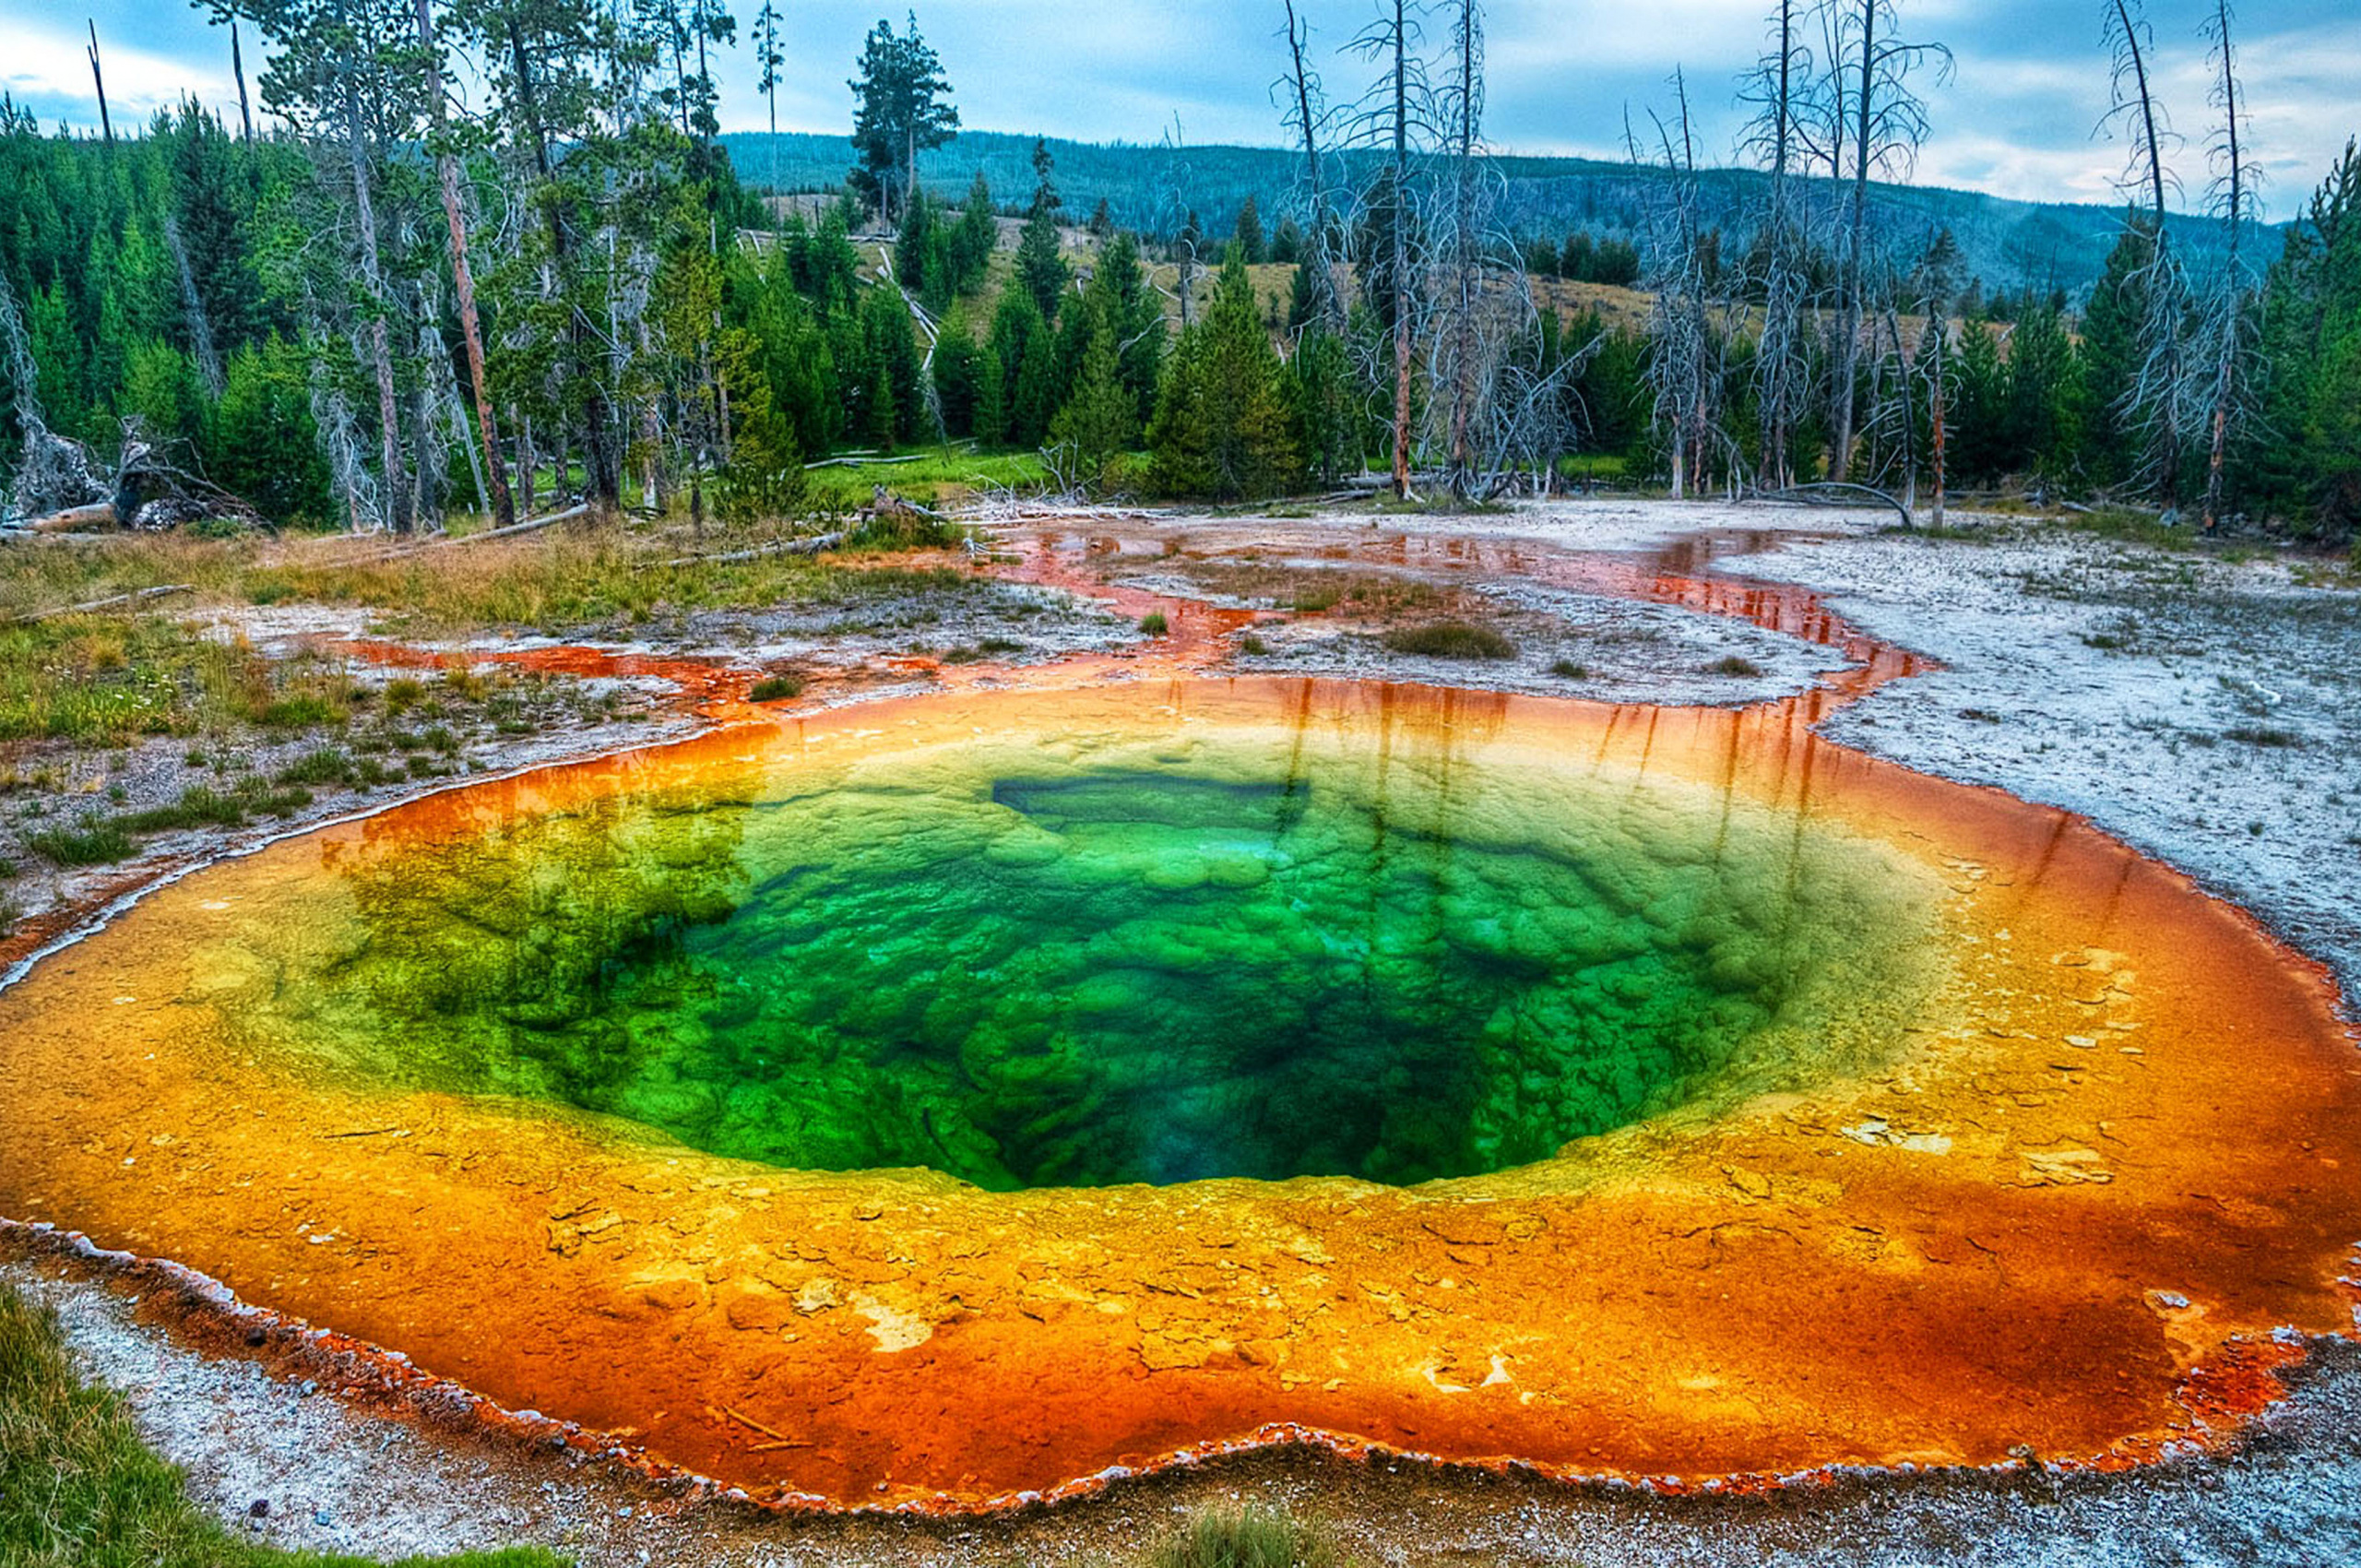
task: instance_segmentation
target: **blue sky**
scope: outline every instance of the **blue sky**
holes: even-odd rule
[[[918,6],[921,26],[943,56],[967,124],[973,128],[1151,142],[1177,115],[1190,141],[1275,142],[1282,136],[1269,91],[1284,63],[1275,0],[936,0]],[[1760,47],[1763,0],[1490,0],[1491,137],[1506,150],[1618,155],[1624,111],[1665,103],[1674,65],[1686,69],[1710,150],[1731,160],[1738,119],[1732,84]],[[1959,65],[1952,85],[1931,89],[1936,131],[1920,164],[1921,179],[2027,198],[2111,200],[2121,149],[2092,133],[2106,106],[2098,0],[1901,0],[1908,31],[1951,43]],[[95,123],[80,21],[95,18],[105,50],[111,95],[137,117],[189,90],[216,104],[231,101],[227,34],[174,0],[89,0],[69,11],[37,0],[0,0],[0,85],[52,122]],[[2299,204],[2361,123],[2361,7],[2352,0],[2244,0],[2237,16],[2256,150],[2269,174],[2265,198],[2279,216]],[[783,0],[793,84],[779,97],[781,128],[839,131],[849,123],[848,75],[862,35],[886,10],[875,0]],[[2148,0],[2159,47],[2158,73],[2176,126],[2188,139],[2181,177],[2192,198],[2204,188],[2207,65],[2199,28],[2206,0]],[[1335,53],[1372,10],[1371,0],[1302,0],[1334,97],[1358,89],[1363,68]],[[753,130],[766,123],[747,45],[722,66],[727,126]],[[745,30],[760,0],[734,0]]]

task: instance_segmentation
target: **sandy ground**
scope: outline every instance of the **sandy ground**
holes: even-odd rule
[[[1757,1499],[1659,1497],[1618,1487],[1564,1488],[1287,1451],[1136,1482],[1053,1513],[971,1524],[772,1519],[722,1503],[682,1504],[624,1471],[515,1452],[416,1418],[359,1411],[242,1360],[208,1360],[139,1321],[135,1303],[61,1262],[0,1264],[0,1279],[57,1304],[91,1375],[125,1392],[149,1441],[187,1469],[196,1498],[268,1541],[386,1556],[468,1545],[547,1543],[590,1565],[1128,1562],[1193,1507],[1251,1494],[1329,1521],[1353,1559],[1369,1563],[1699,1564],[2348,1564],[2361,1560],[2361,1346],[2331,1342],[2238,1453],[2118,1476],[1879,1474]],[[1996,525],[1996,543],[1884,534],[1867,515],[1601,502],[1408,524],[1418,534],[1647,554],[1718,529],[1720,571],[1809,585],[1857,627],[1940,660],[1944,670],[1892,683],[1829,721],[1835,737],[1904,764],[2073,809],[2248,909],[2361,991],[2361,594],[2301,586],[2283,563],[2234,564]],[[1497,574],[1428,573],[1487,605],[1518,632],[1516,660],[1429,670],[1389,652],[1367,628],[1301,621],[1261,630],[1268,649],[1241,667],[1414,679],[1653,702],[1751,702],[1801,688],[1836,662],[1829,652],[1738,624]],[[1358,537],[1367,522],[1273,517],[1192,529],[1214,552]],[[753,620],[695,631],[742,648],[817,659],[834,628]],[[1102,616],[1040,648],[1105,645],[1120,633]],[[1145,558],[1125,581],[1176,593],[1186,585]],[[1574,687],[1548,667],[1580,646],[1586,674]],[[1737,681],[1703,667],[1733,653],[1762,671]],[[885,645],[918,627],[842,629]],[[1146,519],[1133,526],[1154,546],[1176,526]],[[1764,529],[1807,529],[1809,540],[1748,540]]]

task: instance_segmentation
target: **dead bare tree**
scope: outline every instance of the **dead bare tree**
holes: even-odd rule
[[[1356,138],[1385,147],[1391,154],[1383,173],[1387,287],[1391,294],[1394,388],[1392,486],[1397,500],[1411,496],[1415,276],[1411,240],[1413,150],[1434,128],[1427,109],[1431,101],[1422,54],[1425,6],[1421,0],[1380,0],[1380,17],[1353,40],[1353,51],[1383,65],[1384,75],[1354,120]]]
[[[1309,280],[1312,318],[1332,330],[1342,325],[1343,314],[1334,281],[1335,256],[1331,253],[1334,231],[1322,143],[1331,130],[1332,115],[1324,99],[1321,79],[1306,60],[1311,30],[1308,21],[1299,18],[1293,0],[1285,0],[1287,39],[1290,61],[1287,72],[1273,90],[1284,92],[1283,121],[1301,143],[1304,158],[1303,203],[1307,215],[1306,253],[1299,262]]]
[[[2256,216],[2256,184],[2260,172],[2248,161],[2242,142],[2246,106],[2236,71],[2230,0],[2217,0],[2205,28],[2214,53],[2215,75],[2209,96],[2219,119],[2208,151],[2213,172],[2208,206],[2225,230],[2225,255],[2209,292],[2199,322],[2200,364],[2210,364],[2207,414],[2210,442],[2202,527],[2206,533],[2217,531],[2222,519],[2227,449],[2249,415],[2252,347],[2246,333],[2251,283],[2245,241]]]
[[[87,54],[93,77],[98,106],[101,116],[104,144],[111,148],[113,144],[110,112],[103,78],[101,51],[94,19],[89,22],[89,39]]]
[[[1833,29],[1836,53],[1827,65],[1837,93],[1849,85],[1851,184],[1845,236],[1844,273],[1834,356],[1833,430],[1830,479],[1845,480],[1854,456],[1856,410],[1870,259],[1869,187],[1872,176],[1906,177],[1929,127],[1926,105],[1913,87],[1913,78],[1930,65],[1945,80],[1952,68],[1950,50],[1940,43],[1912,42],[1900,37],[1899,0],[1823,0],[1841,13]]]
[[[1802,36],[1803,0],[1777,0],[1769,23],[1769,42],[1741,96],[1755,111],[1744,135],[1744,148],[1770,170],[1771,179],[1761,239],[1757,246],[1763,312],[1752,373],[1759,425],[1757,482],[1763,489],[1784,489],[1795,482],[1789,440],[1806,412],[1810,368],[1804,327],[1809,280],[1804,226],[1797,209],[1793,179],[1809,146],[1801,117],[1814,60]]]
[[[1438,96],[1439,116],[1449,131],[1450,196],[1442,215],[1441,253],[1448,268],[1442,311],[1447,328],[1438,346],[1435,386],[1448,387],[1449,481],[1453,495],[1464,502],[1468,497],[1471,476],[1469,428],[1484,372],[1479,314],[1484,303],[1487,239],[1484,209],[1487,182],[1481,132],[1485,90],[1483,61],[1484,37],[1481,0],[1452,0],[1451,75]]]
[[[2157,98],[2149,64],[2153,37],[2135,0],[2106,0],[2105,33],[2112,53],[2111,105],[2105,124],[2123,123],[2130,142],[2123,185],[2145,195],[2147,258],[2126,282],[2140,291],[2144,303],[2138,334],[2139,369],[2123,394],[2119,411],[2127,426],[2142,434],[2149,479],[2168,516],[2177,512],[2184,441],[2182,413],[2185,399],[2184,343],[2189,291],[2186,276],[2167,228],[2167,188],[2172,183],[2165,149],[2171,134]],[[2126,217],[2136,227],[2142,220]]]
[[[1670,494],[1678,501],[1704,487],[1712,450],[1721,438],[1718,410],[1722,382],[1721,340],[1713,327],[1699,200],[1694,132],[1683,72],[1677,69],[1671,81],[1676,96],[1676,118],[1670,123],[1651,114],[1667,177],[1659,184],[1662,195],[1649,224],[1650,290],[1654,296],[1649,328],[1651,352],[1648,371],[1655,421],[1670,438]],[[1635,165],[1645,160],[1627,121],[1626,145]]]

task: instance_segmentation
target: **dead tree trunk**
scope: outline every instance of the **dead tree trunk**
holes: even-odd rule
[[[1304,57],[1310,29],[1298,17],[1292,0],[1286,0],[1287,30],[1291,64],[1287,82],[1296,100],[1295,118],[1302,137],[1311,227],[1307,238],[1308,255],[1299,264],[1306,268],[1311,286],[1312,315],[1323,326],[1333,327],[1339,323],[1335,296],[1326,247],[1329,220],[1319,141],[1320,117],[1312,107],[1316,81]]]
[[[2161,505],[2168,515],[2177,510],[2183,439],[2179,420],[2183,376],[2181,277],[2166,229],[2166,177],[2162,157],[2159,118],[2140,25],[2133,16],[2130,0],[2109,0],[2117,53],[2116,77],[2117,110],[2136,115],[2134,166],[2149,193],[2153,249],[2144,274],[2147,307],[2140,328],[2142,363],[2125,410],[2149,427],[2154,448],[2151,454]],[[2128,102],[2122,97],[2127,77],[2132,92]]]
[[[504,528],[514,525],[516,515],[492,412],[480,320],[467,241],[457,160],[445,140],[447,129],[439,49],[434,37],[429,0],[417,0],[416,13],[436,151],[438,180],[447,226],[459,322],[468,360],[485,479],[489,491],[494,527]]]
[[[1866,275],[1867,207],[1870,166],[1879,0],[1862,0],[1859,75],[1856,94],[1855,168],[1850,200],[1845,278],[1840,322],[1831,479],[1841,482],[1849,477],[1855,447],[1855,421]]]
[[[1394,55],[1393,97],[1394,108],[1392,248],[1395,393],[1393,431],[1393,489],[1397,499],[1406,500],[1411,493],[1410,470],[1412,346],[1408,233],[1409,95],[1408,68],[1408,25],[1406,0],[1394,0],[1393,50]]]
[[[381,463],[390,526],[397,534],[409,534],[414,527],[409,490],[404,476],[400,413],[386,318],[393,305],[384,285],[370,177],[367,138],[362,120],[357,76],[348,63],[344,86],[347,136],[350,160],[362,279],[371,302],[369,338],[378,399]]]
[[[101,116],[104,144],[110,148],[113,146],[110,112],[104,86],[100,46],[95,30],[95,21],[89,22],[90,42],[87,53],[93,76],[98,105]]]
[[[1467,497],[1470,467],[1468,435],[1474,385],[1478,286],[1475,188],[1477,139],[1481,106],[1481,24],[1477,0],[1457,0],[1456,47],[1458,72],[1456,112],[1452,128],[1454,179],[1453,212],[1453,332],[1450,437],[1453,493],[1462,501]]]
[[[252,113],[243,60],[240,34],[237,23],[234,18],[231,23],[233,74],[237,87],[243,140],[251,144],[254,137]]]
[[[2242,243],[2247,204],[2247,172],[2243,162],[2240,130],[2241,99],[2236,74],[2228,0],[2217,0],[2213,28],[2218,58],[2217,105],[2223,114],[2223,136],[2216,150],[2223,160],[2215,195],[2226,230],[2226,256],[2211,312],[2214,357],[2207,484],[2202,527],[2209,535],[2218,530],[2222,517],[2227,449],[2239,398],[2238,380],[2243,352],[2244,303]]]

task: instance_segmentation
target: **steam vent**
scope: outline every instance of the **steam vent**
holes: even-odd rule
[[[623,1434],[652,1456],[789,1504],[978,1511],[1229,1447],[1290,1440],[1686,1485],[1848,1464],[2136,1461],[2229,1429],[2273,1391],[2274,1329],[2348,1330],[2341,1273],[2360,1190],[2361,1087],[2325,980],[2238,914],[2071,817],[1883,765],[1812,736],[1800,708],[1651,709],[1299,680],[1201,681],[1077,692],[979,692],[852,708],[453,791],[211,867],[154,893],[0,996],[0,1210],[202,1270],[252,1302],[384,1348],[501,1403]]]

